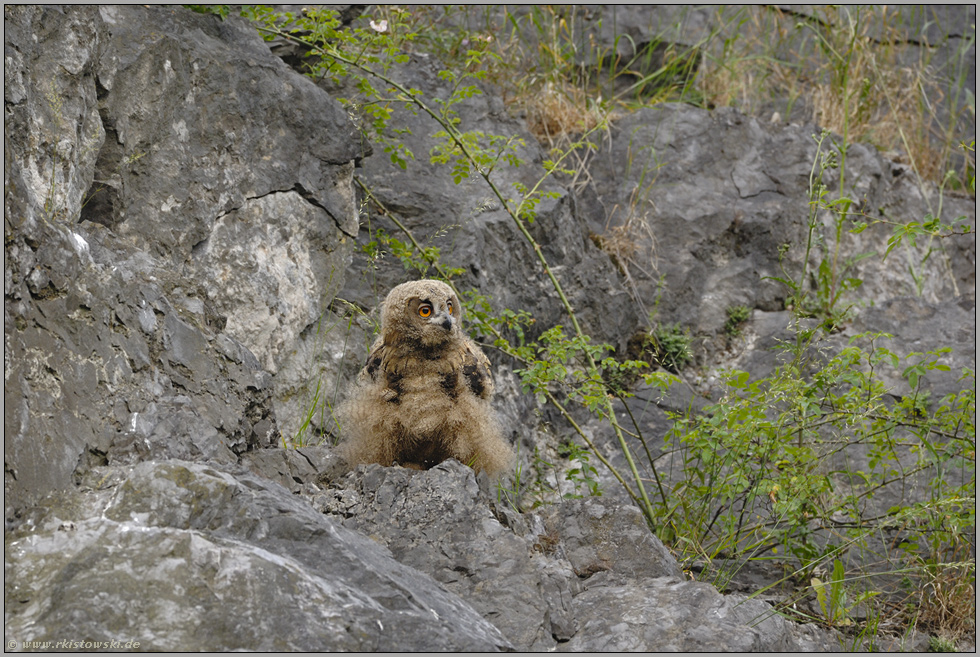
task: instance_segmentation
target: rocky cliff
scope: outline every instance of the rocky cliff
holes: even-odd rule
[[[440,246],[442,258],[463,268],[459,280],[504,308],[529,311],[540,330],[563,322],[563,306],[539,276],[532,248],[474,179],[457,186],[424,161],[405,172],[366,150],[354,121],[330,93],[283,62],[242,18],[199,15],[180,7],[6,6],[5,11],[5,347],[4,380],[5,646],[55,649],[58,640],[155,650],[794,650],[836,647],[834,635],[787,621],[762,600],[723,594],[686,574],[610,478],[605,496],[563,501],[519,514],[466,467],[451,461],[424,472],[368,465],[348,473],[331,448],[330,406],[363,358],[372,327],[344,308],[373,312],[386,291],[409,276],[397,259],[370,260],[365,249],[379,226],[397,232],[379,206],[395,210],[417,237]],[[623,351],[655,305],[662,321],[681,323],[697,334],[699,366],[726,364],[765,373],[788,319],[782,288],[763,277],[777,275],[784,243],[800,242],[815,126],[765,123],[734,111],[663,104],[622,117],[597,145],[588,186],[550,184],[532,229],[590,335]],[[952,367],[975,364],[975,233],[947,240],[944,259],[929,260],[916,282],[889,261],[861,260],[864,306],[842,335],[885,329],[918,351],[949,346]],[[924,216],[934,189],[913,185],[907,169],[864,146],[853,146],[846,177],[863,202],[907,221]],[[492,355],[499,366],[500,408],[509,437],[528,466],[537,448],[548,449],[550,416],[521,391],[507,359]],[[502,183],[535,181],[546,155],[489,84],[462,107],[470,126],[524,137],[524,166]],[[639,251],[656,255],[646,270],[625,267],[597,236],[628,221],[637,204],[647,206],[650,231],[630,236]],[[447,92],[433,61],[418,53],[395,73],[434,98]],[[742,349],[732,349],[722,336],[726,309],[737,304],[754,310]],[[654,433],[665,431],[667,405],[651,404],[641,388],[631,412]],[[421,154],[433,126],[405,112],[405,143]],[[849,254],[884,248],[888,233],[869,229],[847,245]],[[946,197],[943,218],[965,216],[975,227],[975,203],[969,197]],[[353,183],[356,173],[378,202],[362,214]],[[588,429],[602,446],[613,439],[598,425]],[[940,377],[929,380],[938,393],[955,384]]]

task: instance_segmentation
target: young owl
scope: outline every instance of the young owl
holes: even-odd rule
[[[511,450],[503,439],[490,403],[494,388],[487,358],[477,346],[463,334],[461,327],[462,306],[450,286],[437,280],[419,280],[398,285],[390,291],[383,303],[381,333],[373,345],[366,365],[359,375],[339,413],[347,437],[343,449],[350,464],[375,463],[426,469],[452,457],[480,472],[496,475],[508,467],[513,457]]]

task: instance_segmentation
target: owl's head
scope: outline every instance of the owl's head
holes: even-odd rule
[[[443,282],[427,279],[404,283],[393,288],[384,300],[382,314],[382,329],[386,342],[391,343],[407,339],[429,347],[433,347],[457,339],[461,334],[460,322],[462,315],[461,304],[452,289]]]

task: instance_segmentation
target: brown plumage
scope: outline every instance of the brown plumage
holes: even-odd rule
[[[461,327],[462,307],[451,288],[441,281],[421,280],[398,285],[389,292],[382,306],[382,327],[367,360],[339,413],[346,436],[343,448],[351,464],[376,463],[426,469],[452,457],[473,468],[494,475],[509,467],[513,458],[512,451],[503,439],[490,402],[494,390],[489,361],[479,348],[463,334]]]

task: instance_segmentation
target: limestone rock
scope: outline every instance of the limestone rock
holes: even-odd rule
[[[283,403],[286,435],[295,433],[300,413],[290,402],[310,396],[318,374],[293,358],[297,341],[316,325],[343,279],[357,225],[350,182],[358,143],[345,112],[327,95],[273,56],[252,27],[242,20],[199,15],[179,7],[18,7],[5,10],[8,74],[5,79],[6,188],[5,221],[5,484],[7,517],[46,492],[68,485],[75,468],[156,458],[202,459],[231,463],[245,451],[281,443],[276,408]],[[274,383],[281,370],[285,386]]]
[[[245,473],[230,474],[204,465],[178,461],[164,461],[94,471],[83,482],[82,491],[63,494],[5,538],[5,641],[76,637],[99,642],[139,640],[142,650],[189,651],[282,650],[323,651],[493,651],[510,647],[500,632],[462,601],[419,572],[395,562],[385,548],[332,522],[278,485]]]
[[[452,460],[423,472],[396,467],[360,466],[343,481],[311,498],[315,506],[342,520],[343,524],[384,544],[398,561],[426,573],[465,600],[506,635],[518,650],[765,651],[800,649],[792,627],[765,602],[721,595],[710,584],[687,581],[676,561],[649,530],[637,508],[603,497],[566,501],[523,516],[512,512],[499,501],[493,505],[470,469]]]

